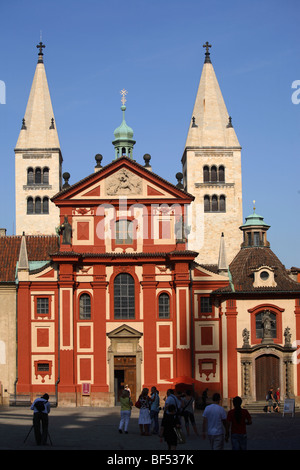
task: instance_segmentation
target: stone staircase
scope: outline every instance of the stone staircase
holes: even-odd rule
[[[257,402],[247,403],[243,403],[242,406],[248,410],[250,414],[263,413],[264,413],[264,408],[267,404],[267,402],[265,401],[255,401]]]
[[[265,413],[264,411],[264,407],[267,406],[267,402],[265,401],[257,401],[255,402],[249,403],[245,403],[243,402],[242,406],[248,410],[250,414]],[[295,403],[295,412],[300,412],[300,407],[298,403]],[[283,407],[284,405],[283,401],[280,405],[280,411],[278,412],[282,413],[283,411]]]

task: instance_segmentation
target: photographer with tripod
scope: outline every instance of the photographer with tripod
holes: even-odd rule
[[[49,394],[45,394],[41,397],[36,399],[31,406],[31,410],[35,411],[34,412],[33,419],[33,425],[36,443],[38,445],[46,445],[47,441],[48,433],[48,415],[50,412],[50,403],[48,402],[49,398]],[[41,430],[41,424],[42,426],[42,433]]]

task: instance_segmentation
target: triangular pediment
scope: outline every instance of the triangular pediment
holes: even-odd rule
[[[52,200],[59,205],[60,201],[72,200],[77,203],[85,201],[98,203],[115,199],[123,198],[146,201],[149,200],[159,200],[161,204],[165,200],[173,200],[177,202],[192,202],[193,196],[180,189],[129,158],[123,157],[115,161],[96,172],[57,194]]]
[[[129,326],[130,325],[123,324],[117,328],[107,334],[108,338],[112,339],[115,338],[119,338],[117,339],[124,338],[128,338],[132,339],[135,338],[139,338],[144,334],[140,332]]]

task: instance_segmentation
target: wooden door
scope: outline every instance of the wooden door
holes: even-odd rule
[[[272,386],[274,390],[280,386],[279,379],[279,358],[273,355],[262,355],[256,359],[255,363],[256,369],[256,400],[265,400],[267,392]]]
[[[114,356],[114,361],[115,377],[118,373],[120,376],[123,372],[124,375],[119,387],[118,394],[119,395],[127,384],[131,392],[131,399],[134,404],[136,400],[136,356]]]

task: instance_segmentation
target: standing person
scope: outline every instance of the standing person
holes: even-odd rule
[[[197,436],[199,434],[198,433],[195,421],[194,412],[194,408],[195,400],[192,394],[191,390],[186,390],[186,395],[183,400],[183,409],[182,407],[183,413],[183,417],[184,417],[187,434],[189,437],[189,420],[191,423],[194,431]]]
[[[227,418],[226,413],[224,409],[220,404],[221,398],[219,393],[215,393],[212,398],[213,402],[212,404],[206,407],[203,413],[203,439],[205,439],[207,433],[210,444],[212,450],[223,450],[224,446],[224,428],[227,429]]]
[[[149,436],[150,434],[150,427],[151,423],[150,412],[150,405],[151,403],[149,395],[148,397],[149,390],[148,388],[144,388],[141,393],[139,397],[140,406],[139,421],[138,420],[141,435],[144,435]]]
[[[168,450],[175,450],[177,446],[177,436],[174,430],[174,426],[180,428],[180,421],[177,413],[177,409],[174,404],[170,404],[168,408],[168,413],[164,414],[161,424],[160,435],[160,442],[164,438],[168,446]]]
[[[231,427],[231,436],[232,450],[247,450],[247,440],[246,425],[252,425],[252,419],[247,409],[241,409],[242,399],[237,395],[233,400],[234,409],[229,411],[227,417],[227,421],[228,425],[226,433],[226,441],[228,440],[230,429]]]
[[[175,396],[174,391],[173,389],[168,389],[167,392],[167,397],[165,403],[165,413],[168,413],[169,406],[172,404],[175,405],[177,414],[180,415],[181,413],[183,403],[182,400]]]
[[[274,410],[275,412],[279,412],[280,402],[280,388],[277,388],[277,390],[274,394],[275,403]]]
[[[49,394],[45,394],[41,397],[35,399],[31,406],[31,410],[35,411],[34,412],[33,417],[33,424],[36,443],[38,445],[47,445],[48,429],[48,415],[50,412]],[[42,425],[42,431],[40,430]]]
[[[160,407],[160,400],[159,393],[155,386],[154,385],[151,389],[151,393],[150,400],[151,398],[150,413],[152,432],[154,434],[158,434],[159,430],[159,423],[158,418]]]
[[[131,414],[132,400],[131,402],[129,391],[124,389],[120,398],[121,408],[121,417],[119,425],[119,433],[122,433],[124,428],[125,434],[129,433],[128,432],[128,427],[130,419]]]
[[[268,403],[267,410],[270,414],[272,412],[273,408],[274,399],[274,395],[273,388],[271,387],[268,392],[266,396],[266,400]]]
[[[124,390],[128,391],[129,392],[129,396],[131,396],[131,391],[127,383],[124,388]]]
[[[207,388],[203,391],[202,396],[202,406],[204,410],[205,408],[207,403],[208,393],[208,388]]]

